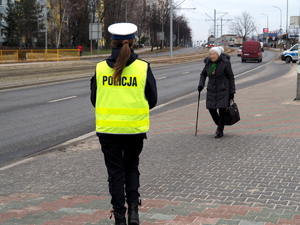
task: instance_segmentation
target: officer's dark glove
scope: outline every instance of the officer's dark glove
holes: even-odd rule
[[[234,99],[234,94],[233,93],[231,94],[230,95],[229,97],[231,101],[232,100]]]
[[[203,86],[198,86],[198,92],[201,92],[203,90]]]

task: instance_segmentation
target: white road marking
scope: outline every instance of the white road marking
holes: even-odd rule
[[[50,103],[57,102],[66,100],[78,97],[76,96],[72,96],[64,98],[48,101],[48,103]]]
[[[166,77],[159,77],[161,78],[157,78],[157,80],[160,80],[168,78]]]
[[[186,72],[182,73],[183,75],[186,74],[191,73],[189,72]]]
[[[236,78],[243,75],[258,69],[269,64],[273,62],[275,60],[273,60],[269,62],[264,64],[252,69],[239,74],[234,77]]]

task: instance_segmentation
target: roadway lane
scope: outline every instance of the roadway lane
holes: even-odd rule
[[[0,124],[0,164],[6,162],[29,155],[87,133],[93,131],[94,127],[94,119],[93,108],[89,101],[89,79],[83,79],[74,81],[57,83],[3,91],[0,92],[0,113],[1,117]],[[177,66],[154,69],[154,73],[157,79],[157,84],[159,92],[159,105],[194,92],[197,87],[200,71],[204,65],[203,63],[191,63]],[[233,55],[232,60],[233,69],[237,77],[237,84],[238,89],[246,87],[281,76],[290,69],[289,65],[272,63],[267,63],[276,56],[275,52],[264,52],[264,64],[252,63],[241,63],[239,58]],[[175,107],[179,107],[196,101],[196,96],[192,97],[186,97],[179,101],[153,111],[154,114],[169,110]],[[256,70],[258,66],[263,66]],[[250,73],[244,73],[250,70]],[[263,75],[259,74],[263,71]]]

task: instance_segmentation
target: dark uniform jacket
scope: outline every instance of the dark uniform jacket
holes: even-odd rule
[[[208,57],[204,59],[205,66],[200,75],[199,87],[200,86],[204,87],[205,85],[206,78],[209,77],[208,83],[207,90],[206,109],[214,109],[225,108],[229,106],[230,94],[235,94],[235,80],[230,61],[230,56],[223,53],[217,61],[216,71],[214,75],[208,75],[208,71],[212,64],[212,63]]]
[[[157,92],[156,81],[154,77],[149,63],[148,62],[147,76],[145,90],[145,96],[148,102],[149,106],[150,109],[154,108],[157,103]],[[95,74],[91,79],[90,82],[90,86],[91,94],[90,99],[93,106],[95,107],[96,101],[97,90],[96,73]],[[113,47],[111,56],[106,59],[107,64],[112,68],[114,67],[116,60],[118,57],[120,52],[120,48],[114,48]],[[138,57],[138,55],[131,50],[131,56],[129,60],[128,61],[127,66],[128,66],[134,62]]]

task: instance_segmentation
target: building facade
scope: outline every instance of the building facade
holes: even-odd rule
[[[300,22],[300,16],[291,16],[290,19],[290,26],[298,26],[299,28]]]

